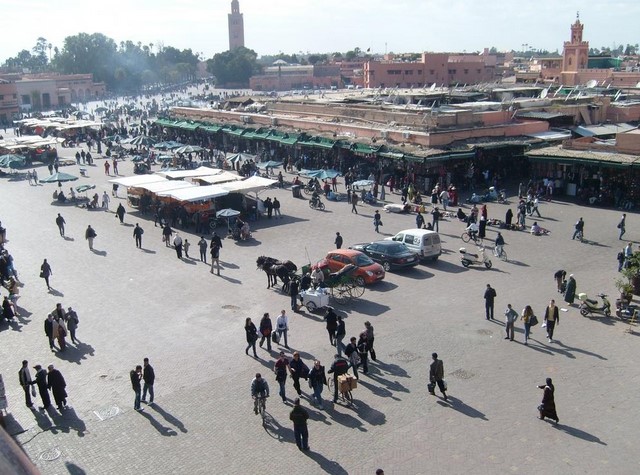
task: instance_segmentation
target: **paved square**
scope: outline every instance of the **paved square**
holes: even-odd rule
[[[268,400],[266,426],[253,414],[249,386],[255,371],[264,373],[275,397],[278,389],[271,369],[277,353],[259,349],[259,360],[245,356],[244,320],[248,315],[257,323],[265,310],[275,319],[281,309],[289,309],[289,299],[277,290],[266,290],[266,276],[254,265],[258,255],[269,255],[303,264],[320,259],[332,248],[336,230],[343,234],[346,244],[374,240],[414,226],[415,215],[383,214],[382,236],[373,232],[373,207],[363,205],[356,217],[346,203],[327,202],[326,212],[310,210],[305,200],[294,199],[288,189],[263,192],[282,201],[283,219],[253,222],[254,241],[243,243],[223,240],[221,277],[210,275],[208,267],[196,260],[181,260],[161,242],[161,229],[129,207],[122,226],[112,213],[123,198],[112,200],[109,213],[51,204],[55,185],[29,186],[26,180],[1,179],[0,188],[1,218],[24,287],[20,288],[22,315],[14,325],[0,324],[3,375],[9,402],[9,430],[44,474],[275,473],[373,474],[379,466],[388,474],[464,473],[635,473],[640,469],[634,452],[639,418],[635,403],[640,374],[638,367],[638,332],[626,334],[627,325],[618,319],[586,318],[562,302],[556,343],[548,344],[540,326],[534,327],[531,344],[524,347],[522,323],[517,324],[516,343],[504,340],[503,311],[509,302],[519,311],[529,303],[540,317],[550,298],[562,299],[555,289],[554,272],[562,267],[576,276],[579,291],[594,295],[603,291],[615,302],[616,253],[625,244],[617,239],[618,212],[559,202],[541,205],[541,224],[552,231],[548,237],[535,237],[523,232],[504,232],[510,263],[493,259],[493,269],[461,267],[458,256],[462,224],[450,219],[439,224],[445,251],[438,262],[391,274],[350,305],[336,308],[345,316],[348,336],[357,335],[369,319],[375,328],[378,360],[354,392],[354,408],[327,403],[323,412],[310,406],[306,384],[302,404],[310,410],[310,453],[298,452],[288,416],[292,406],[273,397]],[[54,363],[66,379],[71,409],[62,415],[33,412],[26,408],[16,374],[24,358],[32,365]],[[309,365],[317,357],[329,368],[333,354],[320,314],[291,314],[289,343]],[[50,353],[42,322],[58,301],[75,309],[79,314],[78,343],[63,353]],[[156,405],[136,414],[128,372],[148,356],[156,372]],[[433,350],[443,358],[450,402],[427,394],[428,367]],[[560,422],[558,426],[536,419],[542,392],[535,386],[553,377]],[[98,194],[111,189],[99,158],[87,177],[72,184],[96,184]],[[483,291],[488,282],[497,290],[496,323],[485,321]],[[43,258],[47,258],[53,270],[51,294],[38,274]],[[584,216],[586,244],[571,240],[573,222]],[[640,227],[635,214],[628,214],[627,237],[638,240]],[[131,230],[137,221],[145,230],[142,250],[136,249]],[[59,211],[67,221],[67,239],[60,238],[54,220]],[[98,233],[92,253],[83,232],[90,223]],[[489,204],[489,216],[503,219],[508,205]],[[197,235],[181,232],[193,244],[190,255],[197,257]],[[133,174],[131,161],[120,165],[120,174]],[[78,175],[77,165],[60,169]],[[76,150],[62,149],[63,156],[72,156]],[[37,168],[42,179],[48,173],[45,167]],[[296,394],[287,381],[287,397]],[[488,237],[493,240],[496,228],[488,228]],[[399,195],[386,196],[397,203]]]

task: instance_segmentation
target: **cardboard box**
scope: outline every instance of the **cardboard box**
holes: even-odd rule
[[[357,380],[351,375],[338,375],[339,392],[346,392],[357,388]]]

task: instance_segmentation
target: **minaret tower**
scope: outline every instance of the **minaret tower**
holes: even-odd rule
[[[583,40],[583,30],[584,26],[580,21],[578,11],[575,23],[571,27],[571,41],[564,42],[563,67],[563,72],[576,72],[581,69],[586,69],[588,63],[589,43]]]
[[[244,35],[243,14],[239,12],[239,0],[232,0],[231,5],[231,12],[228,16],[229,42],[229,51],[240,47],[244,47]]]

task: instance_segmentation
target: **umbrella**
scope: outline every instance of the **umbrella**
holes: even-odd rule
[[[0,156],[0,168],[18,168],[24,166],[26,162],[26,158],[23,155],[7,154]]]
[[[261,169],[271,168],[278,167],[283,164],[281,163],[283,162],[275,161],[269,161],[265,162],[257,163],[257,167]]]
[[[312,178],[316,178],[324,180],[325,179],[331,179],[342,174],[338,170],[329,169],[327,170],[302,170],[299,174]]]
[[[184,144],[174,141],[168,141],[164,142],[155,143],[154,148],[164,150],[176,148],[184,146],[182,145]]]
[[[352,182],[351,186],[353,190],[358,191],[364,189],[370,189],[375,184],[374,181],[368,180],[358,180],[360,181]]]
[[[108,111],[109,110],[105,107],[102,106],[98,107],[95,110],[96,113],[100,113]]]
[[[118,134],[110,136],[109,136],[104,139],[107,141],[117,142],[116,143],[123,141],[121,140],[124,140],[124,137],[123,137]]]
[[[142,135],[140,135],[130,139],[125,140],[127,141],[123,141],[123,143],[127,143],[133,145],[151,146],[155,144],[156,141],[153,138]]]
[[[236,217],[237,216],[241,214],[239,211],[233,209],[227,208],[228,209],[223,209],[219,211],[216,213],[216,217],[223,217],[225,218],[227,222],[228,232],[231,232],[231,225],[230,218]]]
[[[174,153],[188,153],[197,152],[203,150],[202,147],[189,145],[185,145],[174,150],[173,149]]]
[[[79,193],[85,192],[96,187],[95,185],[84,184],[84,185],[77,186],[76,188],[75,188],[77,192],[81,192]]]
[[[137,163],[137,162],[141,162],[145,160],[145,158],[139,155],[135,155],[132,159],[132,162]]]
[[[78,179],[78,177],[63,172],[59,172],[51,175],[45,178],[40,180],[40,182],[45,183],[65,182],[70,181],[74,181]]]

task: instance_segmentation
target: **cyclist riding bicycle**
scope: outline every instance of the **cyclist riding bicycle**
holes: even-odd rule
[[[505,243],[504,239],[500,232],[498,232],[495,241],[495,254],[496,256],[500,256],[503,252],[503,247]]]
[[[268,384],[266,380],[262,378],[260,373],[256,373],[255,377],[252,381],[251,386],[251,395],[254,400],[254,413],[258,415],[258,405],[260,398],[265,398],[269,397],[269,388]]]
[[[473,222],[466,228],[466,230],[474,241],[478,238],[477,237],[479,231],[479,227],[477,223]]]

